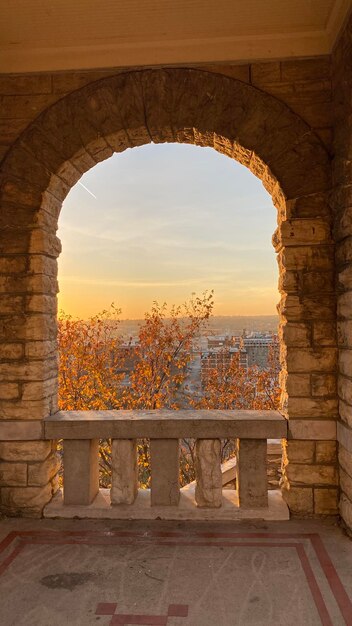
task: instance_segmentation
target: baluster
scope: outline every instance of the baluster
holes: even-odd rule
[[[179,475],[179,439],[150,439],[151,465],[151,502],[152,506],[177,506],[180,498]]]
[[[64,483],[64,503],[68,505],[72,504],[89,505],[95,498],[99,490],[99,439],[93,439],[91,440],[64,440],[63,449]]]
[[[237,463],[236,467],[237,475],[237,487],[240,507],[245,508],[262,508],[268,506],[267,456],[267,439],[241,439],[237,441]]]
[[[112,441],[112,475],[111,502],[113,505],[124,504],[132,504],[137,496],[138,490],[138,476],[137,453],[137,445],[135,439],[124,439],[118,440],[116,439]]]
[[[219,439],[197,439],[196,444],[195,466],[196,476],[196,481],[195,498],[198,507],[215,508],[221,507],[222,503],[222,484],[221,461],[221,443]]]

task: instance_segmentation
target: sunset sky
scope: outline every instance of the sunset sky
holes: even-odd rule
[[[189,298],[193,292],[199,294],[206,290],[215,289],[215,315],[256,315],[275,314],[279,295],[277,289],[278,270],[270,238],[276,227],[276,212],[269,196],[258,179],[241,165],[209,148],[172,144],[144,146],[115,155],[87,172],[69,194],[64,204],[59,222],[59,233],[63,248],[59,261],[59,308],[75,316],[89,317],[109,306],[111,302],[122,308],[122,318],[139,318],[150,308],[153,300],[180,303]]]

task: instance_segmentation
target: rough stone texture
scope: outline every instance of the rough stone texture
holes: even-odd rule
[[[150,439],[151,468],[151,502],[152,506],[177,506],[180,498],[179,475],[179,439]]]
[[[196,444],[195,469],[196,473],[196,481],[195,498],[198,507],[215,508],[221,507],[222,503],[222,483],[221,460],[221,443],[219,439],[197,439]]]
[[[336,265],[338,298],[337,309],[337,323],[339,350],[339,371],[338,390],[340,401],[340,417],[351,426],[352,404],[352,361],[349,351],[352,346],[352,217],[351,209],[352,205],[352,119],[351,112],[352,90],[352,18],[351,16],[332,55],[333,81],[333,89],[334,157],[332,165],[333,179],[333,190],[331,196],[331,201],[334,213],[334,233],[337,244],[336,249]],[[340,452],[341,476],[341,493],[340,512],[347,526],[352,530],[352,507],[346,491],[349,485],[348,481],[344,480],[347,459],[345,454]]]
[[[313,441],[289,440],[284,444],[283,449],[283,453],[284,459],[290,459],[291,462],[296,463],[314,463],[315,447],[315,442]]]
[[[112,476],[111,499],[111,504],[132,504],[137,496],[138,490],[138,480],[137,451],[136,440],[129,439],[125,440],[113,440],[111,452],[112,460]]]
[[[237,487],[240,507],[247,508],[247,509],[265,507],[268,505],[268,483],[266,466],[267,462],[267,442],[264,440],[254,440],[242,439],[237,441],[237,463],[236,467],[237,473]]]
[[[26,517],[41,517],[44,506],[51,500],[53,493],[52,485],[50,481],[48,484],[43,487],[2,487],[0,490],[1,500],[4,514],[11,516],[22,516],[24,512]]]
[[[24,463],[20,463],[0,462],[0,486],[25,486],[27,483],[27,465]]]
[[[301,517],[313,515],[314,510],[313,489],[305,487],[306,488],[292,486],[285,476],[282,485],[282,493],[291,513]]]
[[[16,441],[14,442],[0,442],[0,459],[6,461],[42,461],[46,459],[52,450],[52,444],[48,441]]]
[[[278,255],[280,275],[282,338],[283,396],[287,401],[283,409],[292,422],[314,417],[319,430],[311,437],[299,435],[298,439],[334,439],[326,430],[323,420],[329,417],[329,424],[336,418],[333,378],[336,372],[336,339],[334,273],[334,248],[331,235],[329,154],[332,148],[332,75],[340,91],[341,76],[335,66],[348,56],[348,44],[343,43],[333,57],[333,72],[330,57],[253,64],[249,66],[213,65],[201,68],[127,72],[110,70],[0,77],[2,108],[0,115],[0,200],[1,204],[0,225],[0,290],[4,298],[0,306],[0,340],[3,348],[0,365],[1,387],[0,391],[1,419],[9,422],[4,439],[41,439],[40,430],[34,431],[33,422],[56,412],[56,328],[57,258],[61,248],[55,233],[62,200],[81,174],[116,151],[150,142],[177,141],[212,147],[244,164],[260,179],[271,194],[278,211],[278,227],[274,240]],[[336,232],[348,231],[351,238],[350,194],[339,173],[332,196],[335,205],[346,209],[335,226]],[[351,281],[345,271],[347,259],[352,263],[352,245],[343,236],[337,258],[345,291],[351,290]],[[344,131],[338,130],[335,138],[336,170],[346,178],[348,156],[338,143],[345,141]],[[352,347],[352,320],[342,319],[339,328],[339,341],[345,348]],[[346,110],[337,102],[337,115],[341,129],[345,128]],[[350,300],[347,295],[339,304],[339,314],[347,316]],[[31,426],[17,427],[20,421],[30,420]],[[348,103],[348,90],[344,85],[343,102]]]
[[[316,444],[316,463],[325,463],[329,464],[337,462],[337,441],[318,441]]]
[[[337,488],[333,489],[332,488],[322,489],[316,488],[318,489],[314,489],[314,511],[316,514],[327,515],[335,515],[338,509],[339,497],[339,491]]]
[[[56,475],[60,468],[61,464],[61,460],[57,453],[54,452],[49,455],[47,459],[40,463],[38,462],[28,464],[28,486],[44,486]]]

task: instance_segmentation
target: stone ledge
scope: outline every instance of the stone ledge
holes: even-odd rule
[[[159,439],[178,439],[186,437],[211,439],[218,438],[274,439],[285,438],[287,434],[287,421],[278,411],[212,410],[185,410],[175,411],[162,409],[146,411],[140,410],[130,411],[126,410],[114,411],[63,411],[44,419],[45,439],[90,439],[101,438],[124,439],[144,438]]]
[[[101,489],[92,504],[87,506],[79,505],[64,505],[62,491],[58,492],[44,510],[44,518],[112,519],[149,520],[155,519],[174,520],[244,520],[248,519],[267,520],[289,520],[289,510],[283,499],[280,491],[268,491],[268,498],[269,503],[267,508],[255,509],[241,509],[238,505],[237,490],[223,490],[222,508],[211,509],[197,508],[195,501],[195,490],[193,485],[182,488],[179,506],[151,506],[150,490],[140,490],[134,504],[110,506],[110,489]]]

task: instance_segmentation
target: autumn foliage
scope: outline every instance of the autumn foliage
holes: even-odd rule
[[[155,302],[140,327],[138,340],[132,351],[122,342],[119,326],[120,311],[113,304],[109,311],[104,311],[86,321],[61,314],[58,321],[59,363],[59,409],[65,410],[154,409],[164,408],[177,409],[187,407],[213,409],[268,409],[277,408],[279,398],[277,345],[272,348],[268,368],[264,370],[254,367],[243,370],[236,355],[230,360],[225,358],[222,365],[207,372],[200,397],[196,397],[187,391],[186,377],[194,339],[205,333],[207,322],[213,310],[213,292],[205,294],[200,298],[193,296],[187,304],[169,309]],[[187,439],[181,441],[180,452],[180,479],[182,486],[194,479],[194,441]],[[140,485],[149,486],[150,474],[149,441],[140,439],[138,447]],[[102,441],[100,447],[102,484],[108,487],[110,480],[110,441]],[[233,442],[223,441],[223,461],[233,453]]]

